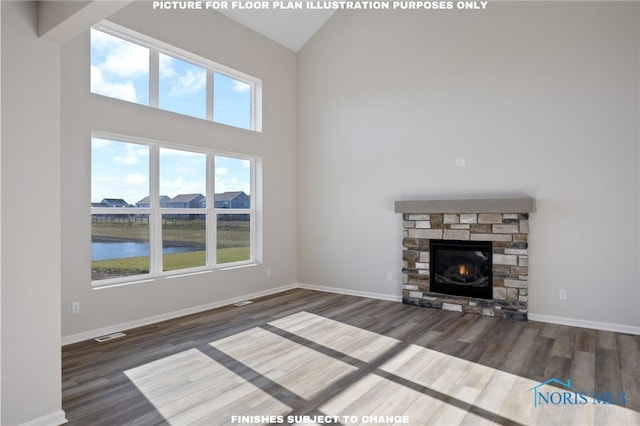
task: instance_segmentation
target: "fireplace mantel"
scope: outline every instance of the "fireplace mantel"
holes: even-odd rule
[[[514,213],[512,212],[526,213],[535,212],[535,199],[530,197],[524,197],[520,198],[504,198],[482,199],[462,199],[440,200],[423,200],[395,201],[395,212],[398,213],[496,213]]]

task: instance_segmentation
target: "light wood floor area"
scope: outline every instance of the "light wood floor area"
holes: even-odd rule
[[[127,331],[127,337],[105,343],[83,342],[63,347],[63,407],[71,425],[152,425],[325,424],[335,418],[333,424],[483,425],[640,425],[640,336],[532,322],[525,323],[403,305],[398,303],[304,290],[294,290],[261,299],[241,308],[231,306]],[[593,392],[616,403],[626,399],[625,405],[594,403]],[[573,391],[559,385],[539,385],[552,377],[571,385]],[[574,403],[553,404],[558,397]],[[548,397],[549,404],[535,395],[539,393]]]

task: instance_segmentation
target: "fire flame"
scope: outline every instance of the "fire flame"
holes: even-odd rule
[[[465,264],[460,264],[458,267],[458,271],[459,275],[467,275],[468,273],[468,272],[467,268]]]

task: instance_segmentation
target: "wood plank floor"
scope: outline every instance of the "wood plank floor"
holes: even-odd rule
[[[326,424],[329,416],[336,416],[335,424],[486,425],[640,425],[640,336],[532,322],[525,323],[403,305],[398,303],[304,290],[294,290],[260,299],[244,307],[226,307],[127,331],[127,337],[104,343],[89,341],[63,347],[63,407],[71,425],[192,425],[267,424]],[[586,403],[554,405],[534,398],[537,391],[560,398],[567,389],[548,385],[532,389],[551,378],[570,382],[574,390],[585,393]],[[592,392],[618,403],[623,392],[625,405],[594,403]],[[574,393],[569,392],[569,401],[585,402]]]

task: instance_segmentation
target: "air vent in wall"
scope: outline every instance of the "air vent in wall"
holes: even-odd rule
[[[101,343],[122,337],[126,336],[126,334],[121,332],[117,332],[110,334],[106,335],[95,338],[94,340]]]

